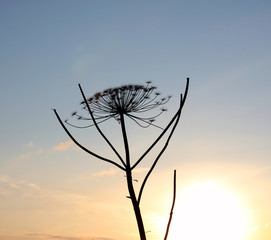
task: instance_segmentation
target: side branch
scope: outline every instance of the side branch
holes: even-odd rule
[[[89,150],[80,144],[72,135],[68,130],[62,121],[57,112],[56,109],[53,109],[54,112],[58,120],[63,128],[67,134],[77,146],[78,146],[83,150],[93,156],[99,159],[112,164],[116,166],[122,170],[125,171],[125,168],[113,161],[109,159],[103,157]]]
[[[153,143],[143,154],[132,167],[133,170],[143,159],[152,149],[159,141],[167,131],[181,112],[186,100],[189,86],[189,78],[187,78],[186,86],[184,95],[183,99],[180,104],[180,106],[178,110],[174,116],[164,130]]]
[[[156,165],[158,161],[166,149],[173,134],[180,119],[181,113],[181,111],[178,111],[178,113],[176,121],[172,129],[164,146],[156,158],[148,172],[144,179],[139,192],[138,202],[140,202],[142,196],[143,190],[147,181],[149,177]],[[183,103],[182,96],[182,95],[181,94],[180,105],[183,106],[182,101]]]
[[[174,170],[174,174],[173,187],[173,200],[171,209],[169,218],[166,231],[165,235],[164,240],[166,240],[168,235],[171,222],[173,213],[174,205],[175,205],[176,193],[176,170]]]
[[[90,108],[88,103],[80,84],[78,84],[79,87],[87,108],[91,117],[96,128],[101,135],[111,148],[118,157],[124,166],[125,168],[126,166],[126,165],[119,153],[117,151],[111,143],[103,133],[99,127],[96,121]]]

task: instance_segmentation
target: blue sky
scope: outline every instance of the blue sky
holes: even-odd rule
[[[250,207],[254,204],[266,206],[264,210],[256,207],[255,211],[271,213],[266,207],[271,195],[264,191],[271,185],[270,155],[271,90],[270,71],[271,54],[270,41],[271,3],[267,1],[121,1],[10,1],[1,0],[0,5],[0,77],[1,81],[0,98],[2,116],[0,129],[1,151],[0,168],[1,190],[0,200],[6,208],[4,217],[0,223],[0,233],[13,239],[23,239],[23,234],[32,233],[53,236],[66,232],[56,228],[48,232],[41,228],[22,225],[18,219],[19,229],[10,225],[14,205],[18,206],[15,198],[20,202],[18,211],[24,216],[24,208],[35,198],[20,200],[21,195],[12,188],[12,184],[26,191],[34,191],[35,186],[39,189],[46,189],[47,193],[60,193],[64,196],[71,194],[82,194],[99,199],[115,184],[124,191],[121,175],[114,176],[114,181],[108,176],[99,181],[92,178],[88,182],[78,187],[82,179],[105,170],[110,170],[110,166],[89,159],[87,155],[71,147],[67,141],[69,140],[55,118],[52,108],[56,108],[64,120],[74,111],[80,108],[81,97],[77,84],[81,83],[88,96],[106,88],[131,83],[141,84],[150,79],[165,95],[172,94],[173,98],[169,104],[166,119],[173,115],[178,103],[178,94],[184,90],[186,77],[191,78],[191,87],[181,123],[164,158],[170,157],[173,161],[161,162],[156,175],[166,176],[175,167],[184,174],[184,183],[189,184],[195,177],[212,179],[221,175],[245,195]],[[97,135],[78,131],[73,132],[88,144],[95,146]],[[253,225],[267,224],[271,220],[261,215]],[[50,205],[45,199],[35,210],[43,210]],[[67,149],[62,151],[54,149],[61,143],[66,143]],[[256,182],[245,189],[245,183],[253,180]],[[120,239],[121,233],[112,233],[112,237]],[[110,134],[115,134],[110,125],[106,126]],[[34,222],[35,216],[29,216],[29,223]],[[207,171],[199,177],[201,167]],[[246,173],[243,178],[238,177],[240,171]],[[94,149],[107,152],[99,145]],[[93,187],[92,183],[97,181],[98,187]],[[71,233],[79,239],[77,231]],[[133,128],[130,133],[137,133]],[[97,229],[96,236],[101,233]],[[263,235],[261,239],[269,239]],[[117,217],[112,212],[112,218]]]

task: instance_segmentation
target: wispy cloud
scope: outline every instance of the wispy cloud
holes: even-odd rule
[[[143,173],[148,171],[150,169],[148,168],[137,168],[132,172],[137,173]]]
[[[104,235],[88,235],[53,232],[48,232],[51,225],[52,229],[56,225],[61,226],[66,224],[70,226],[70,219],[74,217],[74,226],[82,228],[88,227],[88,224],[82,227],[79,222],[92,222],[89,212],[96,216],[97,212],[106,212],[118,216],[123,210],[123,206],[113,204],[98,200],[90,194],[82,192],[76,190],[72,191],[68,191],[60,189],[40,186],[33,182],[20,179],[15,179],[8,176],[0,176],[0,205],[4,202],[4,206],[8,206],[3,213],[8,220],[7,224],[12,225],[12,217],[10,221],[8,215],[13,216],[14,212],[18,210],[16,222],[17,226],[23,219],[24,214],[32,223],[34,228],[39,225],[39,221],[36,219],[43,219],[46,226],[44,230],[46,232],[37,232],[19,233],[15,235],[10,235],[10,232],[0,232],[0,239],[19,240],[86,240],[114,240],[112,237]],[[49,212],[58,220],[49,220],[45,218]],[[16,210],[11,209],[12,206],[16,206]],[[61,219],[60,223],[57,222]]]
[[[250,230],[253,232],[257,231],[259,228],[259,226],[257,225],[255,226],[253,226]]]
[[[26,153],[21,154],[19,157],[20,160],[31,158],[33,155],[40,154],[44,151],[43,150],[42,148],[38,148],[38,149],[31,151],[29,151]]]
[[[20,160],[30,158],[32,156],[32,152],[26,152],[28,153],[21,154],[19,157]]]
[[[4,176],[0,176],[0,195],[5,196],[11,195],[17,193],[27,193],[27,192],[40,190],[40,189],[36,184],[25,181],[18,181],[8,178],[10,177]]]
[[[43,238],[56,239],[71,240],[82,240],[79,238],[68,236],[55,235],[51,234],[46,234],[30,233],[26,233],[28,234],[24,234],[27,236],[33,238],[31,237],[36,238]]]
[[[111,176],[115,176],[119,171],[120,170],[112,168],[108,170],[105,170],[98,172],[92,174],[92,176],[99,176],[99,177],[107,175]]]
[[[104,170],[97,172],[96,172],[91,175],[96,177],[97,176],[99,177],[108,175],[111,176],[116,176],[120,171],[121,170],[117,169],[112,168],[108,170]],[[132,172],[137,173],[144,173],[148,171],[150,169],[146,168],[140,168],[136,169]]]
[[[67,236],[63,235],[45,234],[32,233],[28,233],[24,235],[31,238],[38,238],[45,239],[43,238],[50,239],[55,239],[72,240],[114,240],[116,239],[104,237],[85,237]]]
[[[33,145],[33,143],[34,142],[30,141],[26,144],[25,145],[25,146],[30,147],[34,146]]]
[[[69,141],[59,143],[59,144],[53,147],[53,150],[56,151],[63,151],[68,149],[72,147],[73,147],[73,143],[70,139]]]
[[[42,150],[44,149],[40,148],[36,150],[36,154],[40,154],[44,151]]]

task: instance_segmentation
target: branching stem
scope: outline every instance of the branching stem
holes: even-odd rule
[[[99,127],[94,117],[89,105],[82,89],[80,84],[78,84],[79,88],[84,100],[86,106],[88,110],[94,124],[96,128],[100,134],[109,145],[114,152],[118,157],[124,166],[125,168],[125,164],[121,156],[120,155],[111,143],[103,133]]]
[[[115,162],[109,159],[103,157],[91,151],[80,144],[72,135],[68,130],[62,121],[57,112],[56,109],[53,109],[54,112],[58,120],[65,131],[75,144],[81,148],[83,150],[93,156],[99,159],[107,162],[112,164],[116,166],[122,170],[125,171],[125,167],[124,169],[122,166]]]

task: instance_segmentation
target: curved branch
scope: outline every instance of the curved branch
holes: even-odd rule
[[[180,113],[178,113],[176,121],[172,129],[164,146],[156,158],[147,174],[144,179],[140,189],[138,198],[138,202],[140,202],[144,187],[147,181],[147,180],[155,167],[158,161],[166,149],[172,136],[179,121],[181,115],[181,111],[177,111]],[[182,96],[181,94],[180,105],[182,105],[183,99],[182,101]]]
[[[111,143],[103,133],[96,122],[96,121],[90,108],[86,98],[80,84],[78,84],[79,87],[85,103],[89,112],[89,114],[90,114],[94,124],[96,128],[101,135],[111,148],[118,157],[124,166],[125,168],[126,166],[126,165],[119,153],[117,151]]]
[[[58,120],[65,131],[75,144],[81,148],[83,150],[93,156],[99,159],[112,164],[116,166],[122,170],[125,171],[125,168],[113,161],[109,159],[103,157],[89,150],[83,146],[73,137],[64,124],[58,114],[56,110],[57,109],[53,109],[54,112]]]
[[[186,100],[189,86],[189,78],[187,78],[186,86],[183,100],[181,101],[180,106],[178,110],[174,116],[164,130],[153,143],[143,154],[132,167],[133,170],[143,159],[151,150],[159,141],[167,131],[170,127],[181,112]]]
[[[174,205],[175,205],[176,193],[176,170],[174,170],[173,188],[173,200],[171,209],[170,214],[170,216],[168,222],[166,231],[165,235],[164,240],[166,240],[168,235],[171,222],[173,213]]]

